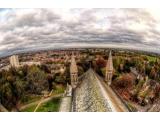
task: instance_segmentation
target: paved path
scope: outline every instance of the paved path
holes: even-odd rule
[[[36,112],[38,108],[39,108],[42,103],[44,103],[45,97],[43,96],[38,104],[34,110],[34,112]],[[52,89],[50,93],[49,92],[48,97],[50,97],[52,95],[53,89]]]
[[[0,112],[8,112],[8,111],[0,102]]]
[[[34,112],[36,112],[40,105],[41,105],[45,98],[43,96],[40,101],[34,110]]]

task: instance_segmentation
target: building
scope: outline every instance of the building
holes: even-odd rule
[[[69,97],[72,96],[72,89],[71,84],[70,86],[67,82],[67,89],[66,87],[65,95]]]
[[[109,85],[111,85],[113,73],[113,64],[111,51],[110,50],[109,56],[106,67],[106,71],[105,82]]]
[[[19,63],[18,55],[13,55],[9,58],[11,67],[19,67],[20,64]]]
[[[22,66],[27,65],[29,66],[34,65],[41,65],[41,62],[38,62],[29,61],[25,62],[20,62],[21,67]]]
[[[0,68],[0,71],[4,70],[8,70],[12,67],[17,67],[15,68],[20,67],[21,67],[25,65],[31,66],[32,65],[41,65],[41,62],[28,61],[26,62],[19,62],[18,55],[13,55],[9,57],[10,64],[8,65],[6,65]]]
[[[75,59],[75,57],[72,53],[71,60],[70,70],[71,84],[72,88],[76,88],[76,87],[78,83],[78,70]]]
[[[78,77],[78,72],[76,62],[74,57],[72,53],[70,70],[71,82],[71,86],[70,88],[68,84],[64,95],[62,98],[59,111],[62,112],[108,112],[126,112],[129,110],[128,109],[118,96],[114,92],[110,86],[106,85],[105,80],[102,78],[91,68],[83,74],[82,75]],[[111,53],[110,52],[107,68],[108,72],[106,72],[107,80],[109,81],[108,84],[110,84],[112,79],[113,70],[112,59]]]

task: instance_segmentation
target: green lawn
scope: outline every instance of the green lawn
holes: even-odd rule
[[[28,104],[36,101],[41,99],[42,96],[30,95],[26,96],[22,99],[24,100],[21,100],[21,103],[25,105],[26,104]]]
[[[127,105],[132,112],[137,112],[137,109],[129,102],[127,102]]]
[[[41,104],[41,105],[37,110],[36,112],[58,112],[59,107],[60,103],[60,98],[55,98],[45,103]],[[35,109],[37,105],[38,104],[34,105],[25,109],[22,110],[22,112],[33,112]]]
[[[54,112],[58,111],[60,103],[60,98],[55,98],[45,103],[41,104],[41,105],[38,109],[37,111],[42,112],[52,111]],[[23,105],[29,104],[36,101],[40,100],[42,97],[43,96],[39,96],[30,95],[26,96],[25,97],[25,98],[20,102],[24,104]],[[59,93],[64,93],[65,88],[63,88],[65,87],[61,85],[57,85],[55,90],[53,91],[52,95],[61,94]],[[22,112],[33,112],[37,105],[37,104],[30,107],[26,107],[28,108],[22,110]]]
[[[147,58],[150,62],[151,61],[155,62],[156,61],[156,57],[151,56],[147,56]]]
[[[56,98],[52,100],[42,104],[38,109],[37,112],[58,112],[59,107],[60,103],[60,98]]]
[[[57,94],[64,93],[65,89],[65,87],[60,85],[57,85],[55,89],[52,94],[53,96],[53,94]]]
[[[25,109],[24,109],[20,112],[33,112],[37,105],[38,104],[34,105]]]

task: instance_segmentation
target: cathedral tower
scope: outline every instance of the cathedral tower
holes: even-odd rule
[[[71,60],[70,70],[71,84],[72,88],[75,88],[77,86],[78,82],[78,70],[75,59],[74,55],[72,53]]]
[[[111,85],[113,73],[113,68],[112,55],[110,50],[109,56],[106,67],[106,73],[105,80],[109,86],[110,85]]]
[[[9,58],[10,62],[10,65],[13,67],[19,67],[19,62],[18,55],[13,55]]]

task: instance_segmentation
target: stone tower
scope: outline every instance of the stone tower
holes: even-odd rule
[[[78,82],[78,69],[76,63],[75,58],[72,52],[71,61],[70,70],[71,84],[72,88],[75,88],[77,86]]]
[[[18,55],[13,55],[9,58],[10,62],[10,65],[13,67],[19,67],[19,62]]]
[[[106,73],[105,80],[108,85],[111,85],[113,73],[113,68],[112,55],[110,50],[109,56],[106,67]]]

